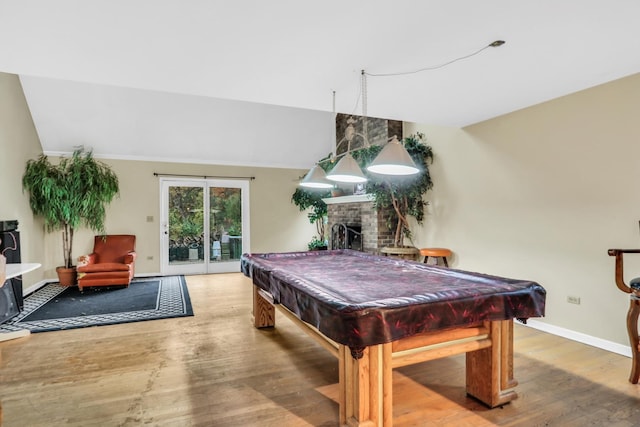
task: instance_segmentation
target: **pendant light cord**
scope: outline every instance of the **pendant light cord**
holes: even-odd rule
[[[361,87],[362,97],[362,113],[363,117],[367,117],[367,84],[366,79],[367,73],[365,73],[365,70],[361,70],[361,83],[362,89]]]
[[[368,137],[367,114],[367,87],[366,74],[364,69],[361,70],[362,100],[362,106],[363,126],[364,142],[367,147],[370,146]]]
[[[414,74],[425,71],[435,70],[449,65],[462,60],[467,59],[474,56],[491,47],[498,47],[503,45],[506,43],[502,40],[497,40],[469,54],[459,57],[438,65],[420,68],[419,69],[407,71],[390,73],[369,73],[362,70],[363,75],[368,75],[374,77],[400,76]]]

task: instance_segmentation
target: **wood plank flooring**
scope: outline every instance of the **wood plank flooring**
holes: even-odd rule
[[[188,277],[187,281],[195,313],[195,317],[161,320],[56,332],[33,334],[28,337],[0,343],[0,397],[4,427],[73,426],[278,426],[334,426],[338,425],[337,386],[337,360],[279,313],[274,330],[255,330],[251,324],[251,282],[239,273]],[[515,376],[519,381],[517,401],[491,411],[464,394],[464,357],[457,356],[402,368],[394,372],[394,426],[640,426],[640,386],[627,383],[631,359],[521,326],[515,325]]]

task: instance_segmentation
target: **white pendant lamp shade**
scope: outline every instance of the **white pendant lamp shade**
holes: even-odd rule
[[[326,189],[333,188],[334,184],[328,180],[325,172],[319,165],[315,165],[305,176],[299,185],[306,188],[317,189]]]
[[[374,160],[367,168],[368,171],[385,175],[412,175],[420,172],[415,163],[404,147],[394,135],[392,140],[386,145]]]
[[[327,179],[338,182],[353,183],[362,183],[367,181],[367,179],[355,160],[350,153],[343,156],[333,169],[327,174]]]

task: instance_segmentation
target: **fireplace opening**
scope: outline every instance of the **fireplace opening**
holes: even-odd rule
[[[351,249],[359,251],[363,251],[362,231],[361,233],[362,227],[358,225],[350,225],[342,223],[332,225],[331,234],[331,249]]]

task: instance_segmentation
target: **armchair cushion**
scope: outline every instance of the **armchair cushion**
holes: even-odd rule
[[[100,263],[98,264],[89,264],[83,267],[78,268],[78,272],[87,273],[101,272],[110,271],[130,271],[130,265],[122,263]]]

